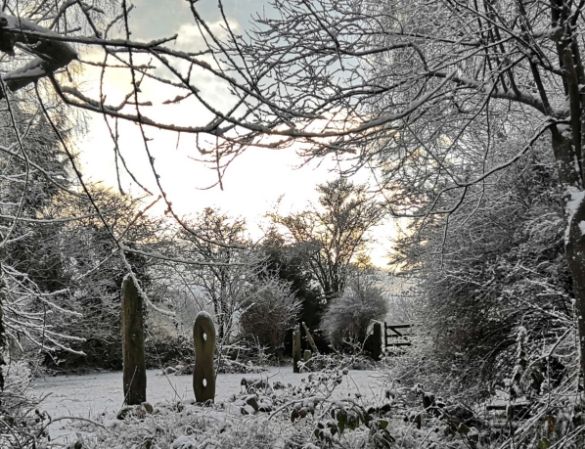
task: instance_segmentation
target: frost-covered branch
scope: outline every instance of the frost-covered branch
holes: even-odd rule
[[[2,76],[8,90],[16,91],[53,73],[66,66],[73,60],[77,58],[77,53],[69,43],[53,39],[59,35],[28,20],[6,14],[0,12],[0,50],[10,55],[14,55],[15,47],[19,47],[34,55],[34,59],[23,66],[15,69]],[[6,94],[0,88],[0,100]],[[29,32],[40,32],[42,36],[34,35]]]

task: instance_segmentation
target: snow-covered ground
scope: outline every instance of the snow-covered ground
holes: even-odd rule
[[[40,407],[49,413],[52,418],[70,416],[95,420],[103,416],[115,414],[121,408],[123,400],[121,372],[110,372],[85,375],[74,375],[42,378],[34,381],[33,390],[36,395],[45,398]],[[160,370],[147,370],[147,398],[150,403],[190,400],[194,398],[191,376],[170,376],[162,375]],[[279,381],[285,384],[299,385],[306,374],[294,374],[291,367],[277,367],[260,374],[219,374],[216,383],[216,402],[222,402],[241,392],[241,377],[268,379],[272,382]],[[379,371],[354,371],[352,369],[335,392],[337,397],[361,395],[365,397],[383,397],[384,379]],[[71,423],[67,421],[59,421],[51,425],[50,432],[52,436],[61,439],[71,432]]]

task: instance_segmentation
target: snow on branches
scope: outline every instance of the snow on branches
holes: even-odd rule
[[[14,48],[18,46],[35,57],[23,66],[13,70],[2,77],[2,86],[0,86],[0,99],[5,96],[5,88],[15,91],[46,76],[52,75],[57,70],[64,67],[77,57],[77,53],[71,45],[64,41],[62,36],[46,29],[28,20],[1,13],[0,18],[0,50],[10,55],[14,55]]]

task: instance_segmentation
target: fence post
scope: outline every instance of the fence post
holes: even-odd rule
[[[367,354],[375,360],[378,361],[381,359],[382,353],[382,326],[380,322],[375,322],[373,326],[372,332],[368,336],[364,344],[364,348]]]
[[[299,365],[301,358],[301,334],[299,326],[297,325],[294,330],[292,336],[292,343],[293,365],[293,372],[297,374],[300,370]]]

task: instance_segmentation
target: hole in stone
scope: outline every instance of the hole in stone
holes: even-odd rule
[[[203,341],[206,342],[207,340],[207,333],[205,332],[203,332],[202,337]]]
[[[205,389],[207,386],[207,379],[205,378],[202,379],[202,384]]]

